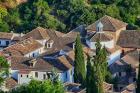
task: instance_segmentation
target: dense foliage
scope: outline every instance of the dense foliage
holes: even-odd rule
[[[8,75],[9,71],[9,65],[7,61],[4,57],[0,56],[0,85],[3,83],[4,79],[4,77]]]
[[[61,82],[58,81],[56,82],[55,83],[50,80],[42,81],[44,82],[33,80],[27,85],[23,85],[7,93],[65,93],[64,88]]]
[[[80,35],[78,35],[75,42],[75,55],[74,70],[74,81],[75,83],[79,83],[82,84],[83,87],[85,84],[86,75],[86,71],[85,68],[86,70],[84,56],[83,52],[82,43],[81,45]]]
[[[94,57],[92,54],[90,58],[88,55],[87,64],[87,70],[86,85],[87,93],[104,93],[103,83],[105,82],[109,82],[111,81],[109,76],[108,74],[110,73],[107,66],[107,53],[105,48],[101,46],[100,42],[97,42],[96,45],[96,54]]]
[[[98,19],[105,15],[108,15],[117,18],[126,22],[129,23],[129,29],[137,29],[140,25],[140,16],[139,18],[140,10],[140,1],[138,0],[28,0],[28,2],[24,4],[22,4],[14,8],[6,10],[7,9],[1,9],[2,7],[0,9],[0,19],[2,20],[0,24],[0,31],[5,31],[5,32],[9,31],[20,32],[27,32],[38,26],[55,29],[58,30],[65,32],[69,31],[74,28],[80,25],[84,24],[88,25],[94,22]],[[10,2],[16,0],[0,0]],[[4,18],[1,18],[1,13],[4,13]],[[5,13],[7,14],[5,17]]]

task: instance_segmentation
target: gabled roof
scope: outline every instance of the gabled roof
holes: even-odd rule
[[[90,41],[95,42],[97,42],[99,40],[101,42],[109,41],[113,40],[113,37],[110,35],[106,33],[102,32],[98,32],[93,36],[91,37]]]
[[[123,57],[121,59],[128,64],[129,64],[133,67],[135,68],[139,66],[139,54],[137,50],[134,51],[127,54]]]
[[[34,66],[32,68],[29,64],[29,61],[33,60],[31,59],[33,58],[29,58],[20,56],[12,56],[11,59],[11,69],[14,70],[20,70],[20,73],[25,74],[27,74],[31,71],[46,71],[51,72],[54,68],[59,72],[62,71],[58,69],[60,68],[55,68],[56,67],[52,64],[51,64],[42,58],[36,58],[35,60],[36,62]]]
[[[24,39],[32,37],[32,38],[37,40],[48,39],[46,40],[50,39],[49,35],[47,31],[48,30],[41,27],[38,27],[34,29],[30,32],[24,35],[23,38]]]
[[[32,37],[33,39],[40,40],[46,39],[47,40],[52,39],[52,40],[57,37],[61,37],[66,34],[64,34],[64,33],[50,29],[46,29],[41,27],[38,27],[34,29],[30,32],[29,32],[23,36],[23,40],[24,39]]]
[[[55,31],[55,32],[58,37],[61,37],[66,34],[63,33],[58,31]]]
[[[104,16],[98,20],[94,23],[88,26],[87,29],[87,30],[92,31],[96,31],[96,26],[100,21],[103,25],[103,31],[109,31],[114,32],[121,29],[122,28],[127,26],[127,24],[119,20],[106,15]]]
[[[60,62],[65,65],[68,69],[72,68],[72,65],[71,65],[69,60],[65,57],[67,56],[62,56],[58,57],[59,62]]]
[[[36,50],[44,46],[42,45],[37,41],[32,38],[27,38],[29,39],[26,39],[17,43],[10,46],[4,49],[4,52],[9,53],[12,55],[19,55],[17,56],[21,55],[24,55]]]
[[[140,48],[140,31],[133,31],[129,30],[131,31],[122,31],[120,34],[119,38],[117,42],[118,45],[124,48]]]
[[[44,57],[44,60],[50,63],[51,64],[55,67],[61,70],[62,71],[66,71],[72,68],[71,60],[70,60],[65,56],[61,55],[63,56],[59,56],[53,57],[55,56],[47,57],[48,56]]]
[[[0,39],[6,39],[11,40],[12,39],[14,34],[12,33],[0,32]]]

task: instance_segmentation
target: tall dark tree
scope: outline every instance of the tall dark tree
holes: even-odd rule
[[[139,64],[139,68],[138,75],[137,84],[136,93],[140,93],[140,64]],[[139,63],[140,63],[140,57],[139,59]],[[139,55],[140,55],[140,54],[139,53]]]
[[[109,72],[108,69],[107,64],[108,66],[107,61],[107,52],[104,46],[103,48],[99,41],[97,41],[96,46],[96,54],[95,56],[91,55],[90,59],[88,56],[87,63],[87,70],[86,85],[87,93],[104,93],[104,90],[103,85],[106,80],[106,77],[108,81],[108,77],[107,77]]]
[[[105,78],[108,72],[107,67],[108,69],[107,64],[107,53],[105,47],[102,47],[102,46],[99,41],[97,41],[96,46],[96,54],[95,58],[94,58],[98,65],[99,64],[101,67],[101,71],[104,78],[105,81]]]
[[[87,70],[86,85],[86,89],[87,93],[104,93],[104,90],[103,85],[104,79],[101,68],[102,67],[98,62],[96,59],[97,58],[92,57],[90,58],[88,58],[87,65]]]
[[[97,93],[97,89],[95,75],[94,70],[92,57],[88,56],[87,61],[87,68],[86,81],[86,92],[89,93]]]
[[[81,83],[84,87],[85,83],[86,74],[85,67],[86,69],[85,64],[84,55],[82,46],[80,38],[80,35],[78,35],[75,42],[75,56],[74,71],[74,82],[77,83]]]

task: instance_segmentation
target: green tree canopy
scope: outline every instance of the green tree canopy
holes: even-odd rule
[[[85,68],[86,70],[85,63],[85,62],[83,50],[80,38],[80,35],[78,35],[75,42],[75,55],[74,70],[74,81],[75,83],[79,83],[83,85],[84,87],[85,83],[86,76],[86,72]]]
[[[0,56],[0,86],[3,82],[5,77],[8,76],[9,72],[9,65],[7,60],[5,60],[7,59],[2,56]]]
[[[23,86],[18,87],[15,89],[7,93],[65,93],[65,91],[63,85],[60,81],[58,81],[54,83],[50,80],[48,79],[49,80],[42,81],[38,81],[34,80],[30,81],[30,83],[26,85],[21,85]]]

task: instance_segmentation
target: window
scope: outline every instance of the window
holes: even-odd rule
[[[38,72],[35,72],[35,77],[38,77]]]
[[[51,46],[49,42],[48,44],[48,48],[52,47]]]
[[[21,76],[22,78],[22,75]]]
[[[47,48],[52,48],[52,46],[54,42],[52,41],[51,41],[47,43]]]
[[[133,78],[133,81],[136,81],[136,78]]]
[[[6,41],[6,45],[9,45],[9,41]]]
[[[123,87],[120,87],[120,89],[121,91]]]
[[[52,74],[48,73],[47,74],[48,79],[50,79],[51,75]]]
[[[43,79],[46,79],[46,74],[43,74]]]
[[[119,72],[119,76],[121,76],[121,72]]]
[[[35,57],[35,54],[33,52],[32,56]]]

